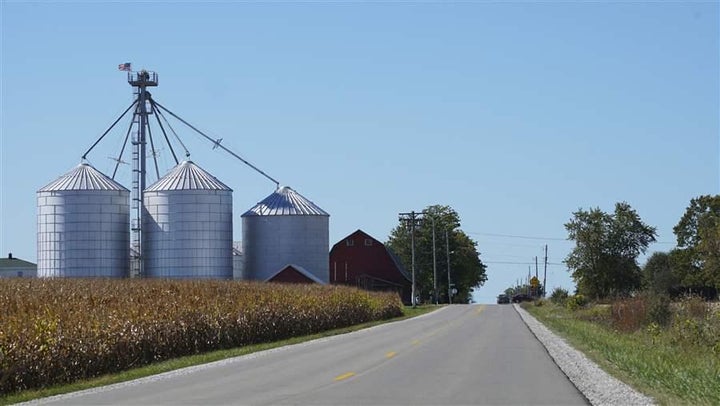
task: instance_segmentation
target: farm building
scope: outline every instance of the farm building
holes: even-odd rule
[[[13,257],[12,253],[9,253],[7,258],[0,258],[0,278],[7,277],[37,277],[37,265],[33,263],[17,258]]]
[[[289,264],[267,279],[267,282],[286,283],[313,283],[324,284],[324,282],[312,273],[300,266],[292,264]]]
[[[289,187],[281,187],[242,215],[242,237],[243,279],[262,281],[268,281],[290,263],[310,272],[324,284],[328,281],[329,214],[314,203]]]
[[[363,289],[377,291],[397,291],[404,303],[410,303],[411,297],[411,278],[396,255],[382,243],[361,230],[357,230],[334,245],[330,252],[330,283],[355,286]]]

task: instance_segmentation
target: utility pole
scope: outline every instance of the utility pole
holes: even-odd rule
[[[548,247],[546,243],[545,248],[544,267],[544,271],[543,286],[543,297],[547,296],[546,295],[547,288],[546,287],[546,283],[547,267],[548,257],[547,255]]]
[[[437,273],[436,250],[436,236],[434,216],[431,216],[432,226],[432,238],[433,260],[433,277],[434,275],[433,284],[433,291],[434,299],[436,306],[438,303],[437,279]]]
[[[530,287],[531,271],[531,267],[529,264],[528,269],[528,274],[526,282],[526,293],[529,297],[530,293]]]
[[[452,305],[452,286],[451,282],[450,263],[450,257],[449,242],[448,231],[446,228],[445,232],[446,248],[447,265],[448,287],[448,303]]]
[[[417,225],[420,219],[417,217],[422,214],[414,211],[409,212],[411,213],[399,213],[399,219],[409,226],[411,234],[411,262],[412,276],[411,299],[411,303],[414,308],[416,305],[416,293],[415,270],[415,242],[414,237],[416,225]]]

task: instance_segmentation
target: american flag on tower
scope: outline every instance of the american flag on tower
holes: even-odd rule
[[[131,63],[122,63],[118,65],[118,70],[123,71],[131,71]]]

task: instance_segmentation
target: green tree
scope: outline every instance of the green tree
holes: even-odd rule
[[[468,303],[472,298],[473,289],[483,285],[487,279],[485,266],[481,261],[476,247],[477,243],[460,229],[460,219],[458,213],[449,206],[433,205],[422,211],[422,220],[415,230],[415,267],[416,293],[425,301],[433,301],[434,274],[433,269],[433,222],[435,227],[435,254],[437,274],[437,293],[439,302],[447,302],[448,285],[447,280],[447,250],[445,240],[445,233],[447,229],[450,255],[451,282],[458,293],[453,296],[453,303]],[[401,222],[391,232],[387,245],[398,255],[409,272],[411,271],[411,240],[409,226]]]
[[[536,291],[533,290],[530,284],[526,283],[505,289],[503,293],[507,294],[511,297],[517,294],[526,294],[535,297],[543,297],[545,294],[543,285],[539,284]]]
[[[655,252],[650,257],[643,268],[643,287],[651,292],[658,293],[668,294],[671,288],[680,285],[680,279],[674,271],[673,261],[671,254],[663,252]]]
[[[576,245],[565,261],[577,285],[578,293],[589,297],[600,298],[616,295],[623,295],[639,288],[642,280],[642,272],[637,263],[637,257],[646,251],[649,244],[655,241],[656,232],[654,228],[643,223],[637,213],[629,204],[624,202],[615,204],[615,210],[613,214],[606,213],[597,208],[586,211],[581,209],[574,213],[572,219],[564,225],[568,233],[568,239],[575,241]]]
[[[682,266],[682,284],[686,286],[711,286],[720,289],[720,195],[705,195],[692,199],[683,216],[673,230],[677,238],[678,250],[683,252],[676,254],[678,264]]]
[[[569,295],[568,291],[567,290],[560,287],[556,287],[553,291],[550,296],[550,299],[553,303],[564,306],[567,299],[568,299]]]
[[[670,265],[674,276],[677,280],[680,286],[692,287],[703,286],[702,278],[699,266],[696,263],[694,250],[690,249],[683,249],[677,248],[670,251],[669,254]]]

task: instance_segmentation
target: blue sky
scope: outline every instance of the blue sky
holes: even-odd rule
[[[672,230],[693,196],[718,193],[720,187],[719,2],[592,2],[390,2],[226,2],[204,3],[178,2],[2,2],[1,192],[0,252],[32,261],[36,259],[36,191],[80,162],[80,156],[132,101],[132,89],[116,66],[124,61],[159,73],[160,86],[152,91],[156,100],[292,188],[330,212],[330,244],[359,228],[384,241],[397,223],[397,214],[435,204],[450,205],[460,213],[463,229],[477,241],[482,260],[488,265],[489,282],[475,296],[486,303],[524,274],[549,244],[548,286],[574,287],[562,261],[572,248],[563,225],[577,208],[612,210],[616,201],[627,201],[660,235],[649,251],[665,251],[674,247]],[[240,214],[273,191],[274,184],[176,124],[195,161],[234,189],[235,237],[240,240]],[[100,170],[109,174],[125,133],[113,132],[88,158]],[[169,150],[160,150],[161,173],[171,167]],[[122,184],[131,185],[127,166],[116,177]]]

